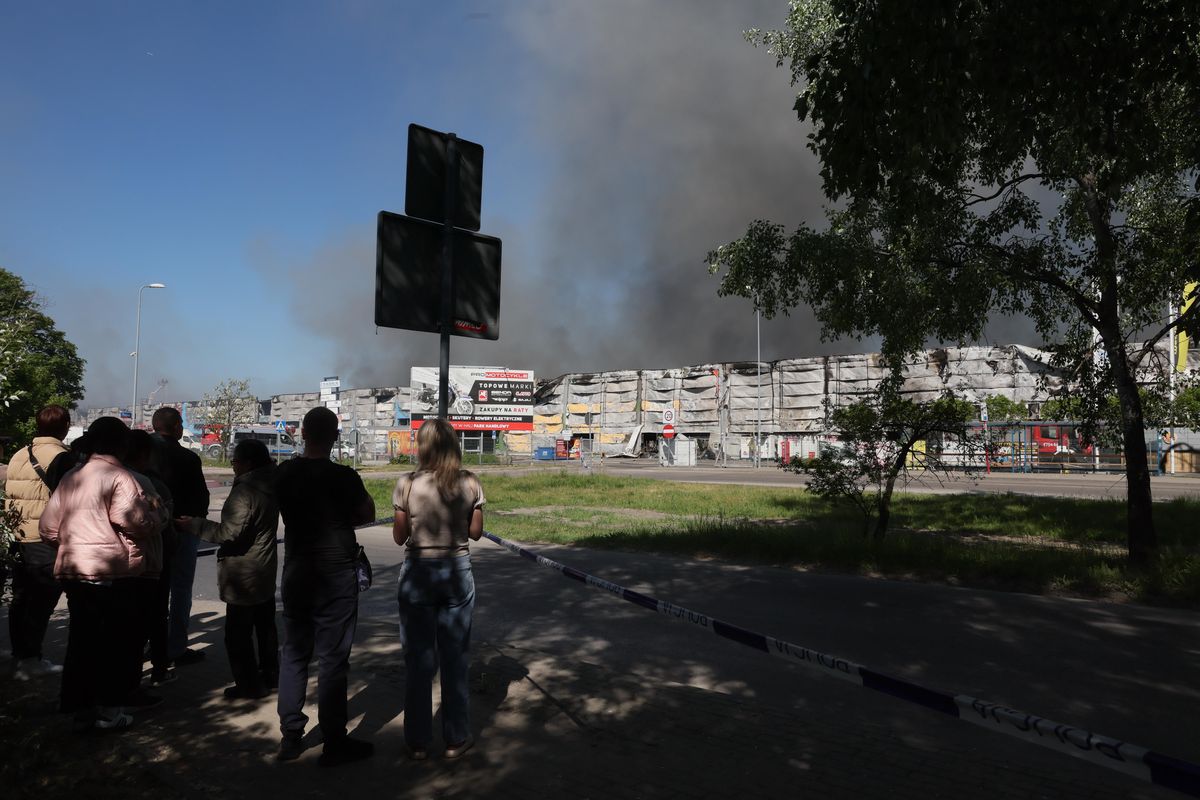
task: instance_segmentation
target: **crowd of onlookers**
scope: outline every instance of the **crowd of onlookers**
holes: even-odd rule
[[[60,677],[59,705],[80,732],[128,728],[140,710],[163,703],[154,689],[177,679],[176,669],[205,659],[205,651],[187,646],[198,545],[201,540],[217,544],[219,594],[226,605],[224,640],[233,680],[223,693],[228,699],[261,700],[276,691],[281,737],[277,758],[288,761],[302,755],[309,666],[317,656],[317,716],[324,743],[320,764],[333,765],[371,756],[374,745],[347,735],[347,684],[358,611],[360,549],[354,529],[375,519],[375,504],[356,471],[330,460],[340,421],[328,408],[314,408],[303,418],[304,455],[276,466],[262,441],[238,442],[231,457],[235,478],[218,520],[208,520],[210,495],[199,457],[180,445],[183,418],[172,406],[156,410],[151,432],[133,430],[117,417],[101,417],[68,447],[69,411],[53,404],[38,412],[34,441],[13,451],[4,480],[5,504],[20,516],[11,569],[12,601],[9,613],[13,681]],[[393,495],[393,540],[407,549],[397,591],[406,669],[405,740],[413,759],[427,758],[432,738],[432,679],[441,669],[444,755],[454,759],[472,747],[466,678],[475,591],[467,542],[482,535],[483,492],[477,477],[462,469],[457,434],[446,420],[431,420],[418,433],[419,470],[399,479]],[[49,620],[64,594],[68,616],[66,653],[61,666],[50,661],[42,650]],[[279,568],[277,538],[281,517],[285,529],[283,565]],[[282,643],[277,631],[276,586],[282,601]]]

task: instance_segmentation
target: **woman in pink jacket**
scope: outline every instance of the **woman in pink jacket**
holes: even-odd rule
[[[130,430],[116,417],[104,417],[93,422],[88,431],[92,455],[63,478],[39,521],[39,533],[44,541],[59,546],[53,573],[62,583],[67,596],[70,618],[61,692],[61,711],[75,714],[77,728],[124,728],[133,721],[122,706],[128,687],[122,679],[122,631],[136,622],[134,578],[145,571],[144,550],[150,537],[158,535],[168,513],[147,496],[133,474],[120,464]]]

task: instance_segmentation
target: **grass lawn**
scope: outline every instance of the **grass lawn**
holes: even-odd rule
[[[1145,570],[1130,570],[1123,557],[1125,505],[1117,501],[988,494],[900,495],[894,500],[892,532],[880,543],[862,537],[862,517],[849,506],[832,505],[797,489],[677,483],[630,477],[543,472],[525,476],[484,475],[487,504],[486,528],[494,534],[523,543],[553,543],[786,565],[836,572],[944,582],[979,587],[1109,598],[1200,608],[1200,501],[1176,500],[1155,505],[1155,518],[1163,553]],[[366,480],[381,510],[389,508],[393,481]]]

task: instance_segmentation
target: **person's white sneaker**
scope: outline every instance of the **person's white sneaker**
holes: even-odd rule
[[[63,673],[63,666],[52,662],[49,658],[34,659],[34,671],[42,675],[57,675]]]
[[[27,681],[34,677],[38,677],[61,674],[63,667],[52,662],[45,658],[25,658],[17,661],[13,675],[16,680]]]

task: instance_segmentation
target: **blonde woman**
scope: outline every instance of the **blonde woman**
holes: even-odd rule
[[[397,545],[406,546],[406,558],[400,573],[398,595],[400,619],[405,641],[406,686],[405,739],[414,759],[425,760],[432,737],[432,678],[440,665],[445,758],[458,758],[474,744],[469,718],[468,671],[470,639],[475,592],[468,542],[482,537],[484,496],[478,477],[462,469],[458,435],[444,418],[424,421],[417,435],[419,470],[399,479],[393,497],[394,513],[393,536]]]

